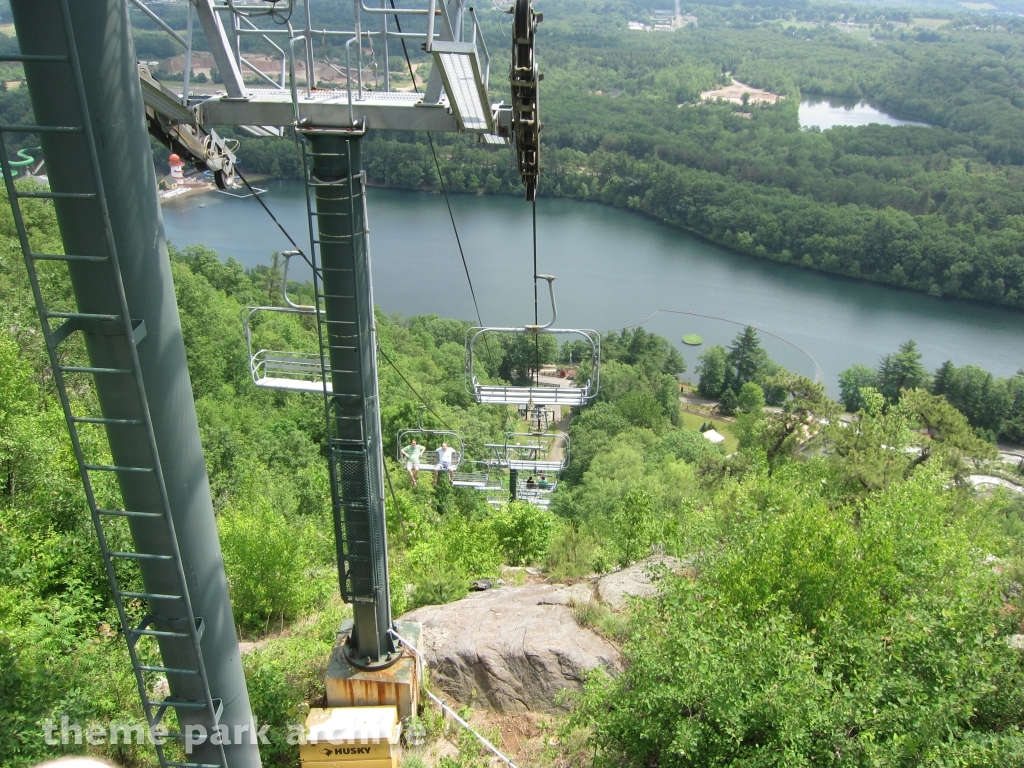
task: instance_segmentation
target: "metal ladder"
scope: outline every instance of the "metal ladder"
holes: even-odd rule
[[[326,272],[353,272],[348,267],[325,267],[320,256],[321,237],[317,220],[327,216],[356,216],[355,198],[358,193],[363,199],[363,235],[368,233],[365,189],[366,181],[365,171],[353,174],[350,162],[347,177],[336,181],[321,181],[315,178],[313,168],[316,155],[307,141],[302,141],[303,177],[311,250],[310,259],[312,267],[321,371],[324,388],[326,431],[341,592],[345,603],[378,600],[387,574],[379,573],[377,550],[385,534],[373,525],[371,513],[371,484],[367,469],[369,458],[365,441],[342,437],[338,433],[339,415],[337,405],[343,401],[359,402],[359,395],[327,389],[335,373],[351,373],[334,369],[330,352],[335,349],[358,353],[359,328],[338,328],[340,321],[328,319],[322,303],[325,299],[348,300],[356,297],[327,294],[324,279]],[[316,187],[332,187],[339,190],[339,196],[347,197],[349,210],[345,213],[318,211],[315,202]],[[365,438],[368,432],[360,415],[358,431]]]
[[[168,732],[162,720],[168,711],[189,710],[201,717],[203,712],[208,733],[218,724],[223,702],[212,697],[201,648],[203,619],[194,615],[163,476],[136,346],[145,336],[144,323],[131,321],[117,256],[67,0],[58,0],[68,55],[2,55],[0,61],[24,63],[39,62],[66,64],[73,81],[83,125],[42,125],[28,124],[0,126],[0,164],[50,361],[112,594],[126,641],[144,711],[161,768],[228,768],[223,746],[218,746],[218,762],[175,762],[166,757],[162,739],[184,740],[184,734]],[[92,169],[91,192],[57,192],[49,190],[17,190],[3,137],[11,133],[59,133],[80,136]],[[105,228],[106,253],[98,255],[39,253],[31,249],[20,203],[23,199],[92,201]],[[105,263],[118,302],[105,313],[60,312],[47,309],[35,265],[42,261]],[[108,376],[124,376],[134,380],[140,419],[121,419],[76,415],[72,410],[64,377],[69,373]],[[78,429],[81,424],[99,425],[105,429],[143,430],[150,454],[129,465],[90,463],[84,452]],[[159,512],[99,508],[94,490],[93,473],[130,474],[154,482],[163,506]],[[76,331],[97,332],[120,338],[131,367],[117,368],[64,365],[58,353],[59,345]],[[113,551],[108,545],[105,521],[116,517],[164,523],[169,552]],[[115,567],[116,561],[167,569],[179,588],[173,593],[163,594],[122,590]],[[194,664],[187,667],[171,667],[142,663],[137,643],[147,635],[160,641],[188,644]],[[147,675],[198,676],[203,698],[189,701],[170,696],[153,701]],[[137,625],[131,620],[125,606],[125,600],[146,600],[151,609]],[[168,618],[151,611],[160,603],[177,605],[176,618]],[[51,321],[63,321],[58,327],[51,327]]]

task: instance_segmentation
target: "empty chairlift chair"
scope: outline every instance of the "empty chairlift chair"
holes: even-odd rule
[[[600,334],[594,330],[558,328],[552,327],[557,316],[557,312],[553,288],[554,277],[550,275],[537,275],[548,282],[552,311],[552,320],[545,325],[527,325],[523,327],[473,327],[468,329],[466,339],[466,373],[467,389],[480,404],[523,405],[531,407],[554,405],[573,407],[581,406],[596,397],[599,387],[600,359]],[[588,343],[591,351],[590,362],[590,375],[586,382],[569,387],[543,386],[537,382],[528,386],[483,385],[477,378],[474,364],[476,344],[490,334],[520,334],[530,336],[544,334],[580,337]]]
[[[529,433],[508,433],[504,447],[504,465],[525,477],[543,475],[553,479],[567,466],[570,456],[568,436],[560,433],[552,433],[540,435]]]
[[[246,342],[252,380],[256,386],[268,389],[302,392],[331,394],[329,375],[325,385],[325,373],[330,371],[318,352],[284,351],[266,348],[254,343],[253,333],[267,316],[277,313],[295,315],[316,315],[316,307],[296,304],[289,297],[287,292],[289,259],[300,254],[296,251],[287,251],[282,254],[285,258],[282,280],[282,295],[286,306],[263,306],[245,307],[242,312],[243,329]]]
[[[569,441],[565,434],[556,433],[540,435],[529,433],[507,433],[505,443],[487,445],[495,453],[495,464],[516,473],[514,497],[547,509],[550,503],[551,496],[558,484],[558,475],[568,464],[570,458]],[[504,503],[511,494],[507,490],[503,496],[489,494],[488,501],[496,505]]]

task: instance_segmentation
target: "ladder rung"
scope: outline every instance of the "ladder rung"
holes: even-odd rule
[[[108,552],[109,556],[112,557],[122,559],[149,560],[168,561],[173,560],[173,556],[169,555],[160,555],[145,553],[117,552]]]
[[[54,192],[16,192],[14,197],[18,198],[39,199],[95,199],[98,195],[93,192]]]
[[[151,630],[147,629],[141,630],[133,629],[128,631],[133,635],[144,636],[148,636],[168,638],[173,638],[190,639],[191,635],[187,632],[179,632],[159,630]]]
[[[16,62],[20,63],[27,62],[40,62],[69,63],[68,57],[61,55],[32,55],[31,54],[6,54],[0,55],[0,62]]]
[[[85,469],[92,471],[130,472],[131,473],[150,473],[155,472],[153,468],[127,466],[109,465],[85,464]]]
[[[150,624],[156,621],[161,621],[166,624],[178,624],[182,622],[187,622],[187,619],[170,620],[162,619],[151,614],[147,615],[137,627],[126,630],[126,635],[130,636],[129,645],[134,648],[138,641],[139,637],[144,636],[185,639],[192,640],[192,634],[186,629],[149,629]],[[201,640],[205,630],[205,624],[200,616],[195,621],[197,639]]]
[[[72,421],[78,423],[104,424],[111,425],[138,426],[143,426],[145,421],[133,419],[121,419],[94,417],[72,417]]]
[[[125,517],[130,518],[159,518],[163,517],[163,513],[153,512],[145,512],[118,510],[111,510],[97,509],[97,513],[101,515]]]
[[[174,674],[184,674],[197,675],[199,674],[198,670],[194,670],[181,668],[172,668],[160,666],[138,665],[140,670],[148,672],[154,672]]]
[[[45,316],[49,318],[79,319],[86,320],[117,321],[121,319],[121,315],[88,313],[64,312],[46,312]]]
[[[37,133],[48,132],[71,133],[79,133],[83,131],[82,127],[76,126],[51,126],[28,124],[15,124],[11,125],[0,125],[0,132],[6,132],[10,133],[17,132],[30,132]]]
[[[63,372],[98,374],[118,374],[125,375],[133,373],[132,369],[106,368],[82,366],[58,366],[59,370]]]
[[[179,595],[171,595],[155,593],[123,592],[119,590],[116,594],[121,597],[125,597],[150,600],[183,600],[183,597]]]
[[[31,253],[30,257],[35,260],[50,261],[74,261],[97,262],[104,262],[109,260],[107,256],[76,255],[56,254]]]
[[[183,700],[179,700],[169,697],[159,702],[150,702],[155,706],[182,709],[202,710],[207,708],[207,704],[204,702]],[[214,699],[216,709],[216,702],[221,701],[218,699]]]
[[[173,768],[224,768],[219,764],[200,763],[190,762],[179,762],[167,761],[162,764]]]
[[[154,706],[158,707],[157,715],[149,720],[151,728],[155,728],[161,721],[168,708],[189,709],[197,710],[208,708],[205,702],[179,700],[174,697],[168,697],[160,702],[152,702],[147,699],[142,700],[148,716],[148,706]],[[218,724],[223,711],[223,703],[221,699],[215,697],[212,701],[214,706],[214,725]],[[179,739],[183,738],[181,733],[168,733],[165,737]]]
[[[352,300],[350,299],[355,299],[355,295],[339,295],[325,294],[321,294],[322,298],[347,299]]]

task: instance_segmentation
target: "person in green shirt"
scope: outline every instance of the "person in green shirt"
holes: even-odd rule
[[[417,486],[417,479],[420,468],[420,459],[426,448],[418,444],[414,437],[409,445],[401,451],[402,455],[406,457],[406,469],[410,477],[412,486]]]

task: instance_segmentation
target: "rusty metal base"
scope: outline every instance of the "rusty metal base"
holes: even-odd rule
[[[342,624],[328,664],[325,680],[325,684],[328,707],[396,705],[400,719],[417,714],[419,701],[419,688],[416,678],[416,663],[414,655],[408,652],[397,662],[382,671],[364,671],[352,666],[346,658],[344,649],[352,629],[352,620],[346,620]],[[397,621],[397,632],[418,648],[421,630],[420,623]]]

